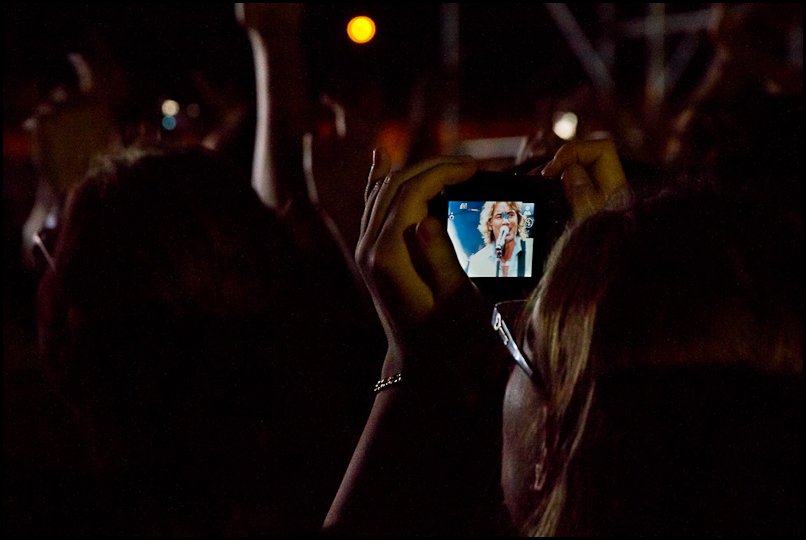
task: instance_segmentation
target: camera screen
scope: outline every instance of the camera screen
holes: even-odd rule
[[[526,298],[534,289],[542,275],[546,259],[553,244],[563,231],[570,215],[560,182],[499,171],[478,171],[471,178],[462,183],[445,186],[442,192],[429,203],[429,214],[443,221],[460,265],[482,294],[491,301]]]
[[[540,275],[540,268],[533,270],[535,247],[531,234],[535,221],[535,203],[520,201],[458,201],[448,200],[447,229],[460,263],[469,277],[474,278],[516,277],[529,278]],[[542,264],[539,257],[537,264]]]

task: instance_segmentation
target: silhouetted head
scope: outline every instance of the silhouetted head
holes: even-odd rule
[[[705,193],[662,196],[624,210],[597,213],[565,236],[553,252],[541,285],[527,308],[524,350],[529,351],[535,374],[531,379],[519,368],[512,373],[505,398],[503,480],[506,501],[516,525],[526,534],[728,534],[802,531],[801,441],[802,361],[802,234],[750,205]]]
[[[199,533],[254,534],[293,530],[299,523],[282,509],[299,472],[311,465],[298,462],[299,428],[286,425],[306,403],[304,386],[292,383],[310,355],[296,348],[307,332],[286,322],[287,311],[299,307],[301,286],[291,275],[294,249],[273,213],[260,202],[249,182],[219,157],[204,150],[130,152],[100,162],[70,197],[55,254],[55,266],[40,288],[40,344],[48,369],[86,428],[91,453],[91,470],[99,480],[95,529],[126,534]]]

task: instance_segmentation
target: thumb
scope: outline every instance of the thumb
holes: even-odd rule
[[[427,216],[416,225],[416,240],[418,269],[422,278],[432,291],[436,301],[449,297],[461,287],[466,284],[469,279],[457,260],[456,252],[452,243],[440,221],[432,216]]]

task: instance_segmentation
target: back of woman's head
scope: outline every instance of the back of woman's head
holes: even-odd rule
[[[529,331],[546,385],[549,482],[531,530],[539,533],[616,534],[729,533],[803,530],[799,509],[803,492],[793,479],[800,478],[800,416],[802,368],[802,234],[748,204],[706,192],[660,196],[622,211],[599,213],[580,225],[558,245],[548,266]]]
[[[107,307],[104,303],[161,304],[179,312],[208,314],[257,311],[263,308],[254,304],[266,297],[247,292],[265,289],[266,280],[256,273],[256,266],[277,252],[280,239],[272,227],[276,227],[272,214],[261,206],[247,180],[238,176],[228,164],[213,154],[199,149],[170,152],[131,152],[100,162],[71,198],[57,258],[57,272],[70,286],[71,302]],[[114,291],[100,290],[97,286],[99,276]]]
[[[278,410],[284,369],[292,355],[283,350],[282,310],[291,303],[285,235],[271,211],[262,205],[248,182],[216,155],[197,150],[129,153],[103,161],[73,193],[68,205],[55,255],[55,266],[40,289],[41,348],[46,362],[67,399],[87,425],[95,450],[94,467],[106,482],[119,486],[105,496],[112,512],[131,507],[131,517],[106,517],[119,532],[138,533],[133,524],[151,523],[139,534],[167,530],[159,519],[186,519],[201,531],[219,531],[232,516],[227,504],[251,499],[247,506],[258,506],[271,488],[271,451],[284,438],[272,432],[271,416]]]

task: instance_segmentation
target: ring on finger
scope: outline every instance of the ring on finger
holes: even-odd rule
[[[365,203],[379,187],[383,183],[383,179],[377,179],[379,180],[370,181],[367,185],[365,191],[364,197]]]
[[[387,184],[391,181],[391,174],[383,178],[368,184],[367,189],[365,192],[365,203],[371,199],[380,188]]]

